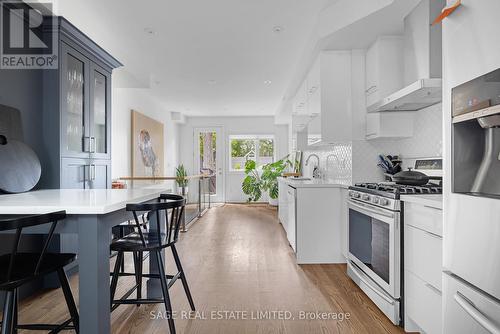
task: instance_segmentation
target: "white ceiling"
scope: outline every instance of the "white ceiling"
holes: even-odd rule
[[[218,116],[223,115],[274,115],[293,75],[308,38],[313,30],[320,11],[338,0],[150,0],[146,1],[102,0],[61,0],[56,3],[56,13],[64,16],[122,62],[126,66],[116,72],[116,82],[123,87],[142,87],[151,89],[151,93],[163,103],[167,111],[176,111],[188,115]],[[284,27],[281,33],[272,32],[275,26]],[[146,30],[152,30],[154,34],[149,34]],[[272,84],[264,84],[269,79]]]

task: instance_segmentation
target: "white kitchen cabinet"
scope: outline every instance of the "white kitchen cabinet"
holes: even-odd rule
[[[415,203],[404,202],[405,213],[404,248],[405,330],[410,331],[422,331],[429,334],[441,333],[442,321],[441,307],[442,303],[442,214],[442,209]]]
[[[377,112],[375,113],[366,113],[366,139],[368,140],[386,138],[398,138],[413,137],[414,112]]]
[[[321,78],[320,59],[318,58],[314,63],[307,76],[307,81],[306,79],[307,87],[307,114],[312,115],[316,115],[320,114],[321,110],[321,83],[320,85]]]
[[[320,101],[321,109],[319,117],[321,118],[321,139],[323,144],[328,144],[337,143],[342,141],[351,140],[352,136],[351,88],[351,51],[323,51],[320,55],[320,65],[321,73],[320,84]]]
[[[304,181],[279,178],[279,216],[289,243],[295,253],[298,264],[329,263],[346,263],[345,257],[342,253],[344,234],[347,235],[347,230],[342,228],[342,218],[347,219],[347,205],[343,206],[343,202],[347,197],[347,189],[335,184],[319,184],[315,181]]]
[[[287,184],[280,180],[279,178],[278,183],[278,212],[279,220],[286,232],[286,230],[288,213],[287,198]]]
[[[287,219],[286,232],[289,243],[291,247],[295,252],[297,251],[296,244],[296,204],[296,189],[289,185],[287,187],[287,209],[288,215]]]
[[[340,221],[341,214],[340,187],[297,187],[295,190],[295,211],[294,209],[295,224],[290,220],[294,219],[289,215],[289,238],[290,244],[295,251],[298,264],[328,263],[345,263],[345,259],[342,254],[341,245],[341,225]],[[295,231],[295,235],[292,234],[292,229]],[[291,224],[294,228],[290,228]]]
[[[370,47],[367,51],[366,56],[366,105],[369,106],[375,103],[405,86],[403,80],[404,75],[403,36],[380,36]]]
[[[347,203],[348,197],[348,188],[341,188],[340,192],[341,214],[340,218],[341,234],[341,248],[342,254],[347,260],[348,256],[348,201]]]
[[[299,87],[294,98],[293,99],[293,114],[298,115],[305,115],[308,113],[307,108],[307,82],[308,81],[304,80]]]

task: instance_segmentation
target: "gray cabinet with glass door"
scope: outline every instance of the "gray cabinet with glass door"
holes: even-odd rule
[[[111,154],[110,136],[111,124],[111,74],[113,69],[122,65],[118,61],[61,16],[58,22],[59,45],[58,70],[44,70],[44,87],[46,99],[44,103],[44,141],[47,148],[47,155],[42,158],[48,168],[42,176],[42,186],[46,188],[109,188],[111,184],[110,174]]]

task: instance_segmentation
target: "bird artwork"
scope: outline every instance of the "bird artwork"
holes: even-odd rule
[[[159,166],[158,160],[153,147],[152,142],[152,138],[147,130],[142,129],[139,134],[139,138],[138,142],[139,144],[139,149],[141,153],[142,161],[145,167],[151,168],[151,176],[158,176]]]
[[[131,165],[132,176],[141,177],[147,177],[154,178],[163,176],[164,156],[164,124],[161,122],[135,110],[132,110],[132,120],[131,124],[132,136],[132,158]]]

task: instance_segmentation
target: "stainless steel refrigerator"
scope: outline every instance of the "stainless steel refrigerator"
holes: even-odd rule
[[[500,68],[453,89],[452,164],[452,192],[447,200],[445,216],[446,220],[444,235],[444,285],[443,294],[444,333],[479,333],[491,333],[500,334]],[[477,101],[476,105],[471,105],[470,101]]]

